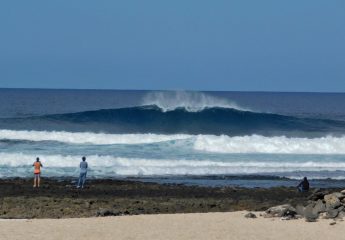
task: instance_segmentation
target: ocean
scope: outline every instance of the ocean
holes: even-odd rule
[[[62,178],[78,177],[78,166],[82,156],[86,156],[90,167],[88,178],[133,179],[143,181],[214,186],[233,186],[256,187],[293,186],[303,177],[307,175],[314,187],[336,187],[345,185],[345,94],[341,93],[227,92],[145,91],[90,90],[0,89],[0,178],[32,177],[32,164],[37,156],[41,158],[43,165],[43,177]]]

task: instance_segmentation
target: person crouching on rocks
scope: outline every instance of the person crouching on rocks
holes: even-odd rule
[[[88,163],[86,161],[86,157],[82,157],[82,163],[81,161],[79,166],[80,168],[80,172],[77,188],[83,188],[86,180],[86,178],[88,167]]]
[[[309,182],[307,178],[308,177],[304,177],[302,181],[301,181],[297,187],[299,192],[308,192],[309,190]]]
[[[41,167],[43,167],[42,163],[41,163],[39,158],[37,156],[36,160],[37,161],[33,163],[34,171],[34,183],[33,187],[35,188],[36,187],[40,187],[40,181]]]

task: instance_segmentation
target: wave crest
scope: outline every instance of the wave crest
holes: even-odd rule
[[[249,110],[239,106],[235,103],[228,100],[213,96],[202,93],[196,92],[174,91],[176,92],[151,92],[144,96],[143,101],[143,106],[150,105],[154,105],[160,108],[163,112],[172,111],[177,109],[182,108],[189,112],[198,112],[208,108],[228,108],[240,110]]]

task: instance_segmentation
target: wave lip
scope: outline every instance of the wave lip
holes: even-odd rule
[[[198,112],[208,108],[228,108],[240,110],[249,110],[239,106],[235,103],[228,100],[216,97],[206,94],[198,92],[174,91],[176,92],[153,92],[149,93],[143,98],[143,102],[142,106],[154,105],[161,109],[163,112],[172,111],[179,109],[184,109],[189,112]]]

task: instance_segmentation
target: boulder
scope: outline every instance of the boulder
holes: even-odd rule
[[[273,207],[270,208],[265,211],[265,217],[285,217],[290,216],[294,217],[296,214],[297,213],[295,208],[294,208],[289,204],[284,204],[286,205],[281,205]]]
[[[324,196],[324,201],[325,199],[327,211],[331,209],[334,209],[342,205],[341,204],[341,203],[338,197],[337,198],[337,194],[329,194]]]
[[[340,212],[344,211],[345,207],[343,206],[341,206],[337,208],[338,212]]]
[[[254,214],[250,212],[248,213],[243,217],[248,218],[256,218],[258,217]]]
[[[340,212],[336,209],[329,209],[327,212],[327,217],[329,218],[333,218],[333,219],[337,217],[339,213]]]
[[[337,218],[339,219],[343,219],[345,216],[345,212],[341,212],[343,211],[339,212]]]
[[[345,195],[345,189],[340,192],[341,193]]]
[[[323,199],[325,198],[323,197],[329,193],[330,192],[319,190],[321,189],[316,189],[308,198],[309,200],[316,201],[320,199],[322,200]]]
[[[313,208],[313,212],[317,214],[321,213],[322,212],[326,212],[326,206],[323,202],[323,201],[319,199],[315,204],[315,206]]]
[[[314,206],[313,204],[309,204],[309,205],[305,207],[304,212],[304,216],[307,222],[315,222],[316,220],[319,216],[319,214],[318,213],[314,211]]]
[[[335,192],[331,194],[335,195],[339,200],[341,200],[345,198],[345,194],[344,194],[340,192]]]
[[[304,216],[305,207],[301,205],[297,205],[296,208],[296,213],[301,216]]]

